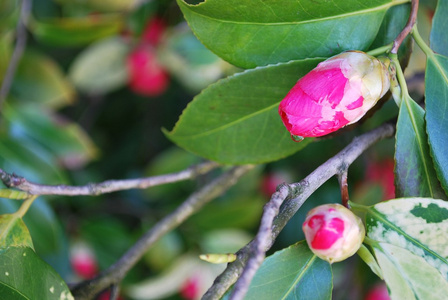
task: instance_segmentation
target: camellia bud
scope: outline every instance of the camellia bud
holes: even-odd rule
[[[319,137],[335,131],[345,126],[357,122],[386,93],[390,86],[388,68],[378,59],[363,52],[357,51],[347,51],[319,63],[317,67],[300,79],[281,102],[279,106],[279,113],[285,126],[291,134],[299,139],[306,137]]]
[[[325,204],[317,207],[308,212],[306,219],[302,226],[308,245],[315,255],[331,263],[341,261],[355,254],[360,247],[365,236],[365,230],[360,218],[355,215],[347,208],[339,204]]]

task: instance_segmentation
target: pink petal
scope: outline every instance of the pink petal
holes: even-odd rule
[[[338,218],[334,218],[326,221],[321,228],[318,229],[311,243],[312,248],[317,249],[326,249],[331,248],[334,243],[343,236],[344,228],[344,221]]]

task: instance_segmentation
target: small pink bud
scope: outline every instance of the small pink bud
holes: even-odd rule
[[[279,113],[286,128],[293,136],[304,137],[319,137],[335,131],[345,126],[356,122],[365,115],[389,89],[390,85],[387,67],[378,59],[363,52],[357,51],[347,51],[319,63],[317,67],[300,79],[281,102],[279,106]]]
[[[306,219],[302,227],[309,247],[317,256],[331,263],[341,261],[353,255],[360,247],[365,235],[365,230],[360,218],[355,215],[347,208],[339,204],[325,204],[317,207],[308,212]]]

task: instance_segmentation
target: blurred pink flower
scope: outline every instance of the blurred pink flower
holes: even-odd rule
[[[395,197],[394,171],[394,159],[386,159],[382,161],[376,161],[368,164],[366,172],[366,180],[371,182],[378,183],[382,187],[383,191],[383,200],[387,200],[394,199]]]
[[[182,286],[180,292],[181,297],[184,299],[189,300],[193,300],[198,298],[200,291],[200,284],[199,282],[200,278],[196,276],[193,275],[192,277],[188,278]]]
[[[70,261],[72,268],[76,275],[82,278],[86,279],[90,279],[94,277],[98,273],[99,269],[95,255],[92,249],[87,244],[81,243],[76,243],[72,248],[70,252]]]
[[[162,66],[157,60],[157,58],[153,48],[149,47],[140,46],[130,53],[127,59],[127,63],[129,71],[129,88],[136,93],[146,96],[157,96],[163,93],[167,89],[169,82],[169,78],[168,74]]]
[[[373,286],[368,292],[365,298],[365,300],[390,300],[390,296],[389,295],[386,284],[383,282]]]
[[[151,18],[146,25],[142,35],[142,38],[143,42],[146,42],[154,46],[158,45],[165,31],[167,26],[165,20],[157,16],[156,16],[152,18]]]

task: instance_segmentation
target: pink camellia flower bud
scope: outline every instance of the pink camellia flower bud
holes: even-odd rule
[[[325,204],[317,207],[308,212],[306,219],[302,226],[308,245],[315,255],[331,263],[341,261],[353,255],[360,247],[365,235],[365,230],[360,218],[355,215],[347,208],[339,204]]]
[[[386,93],[390,86],[388,68],[378,59],[363,52],[357,51],[347,51],[319,63],[317,67],[300,79],[281,102],[279,106],[279,113],[288,131],[299,140],[304,137],[319,137],[335,131],[345,126],[357,122]]]

